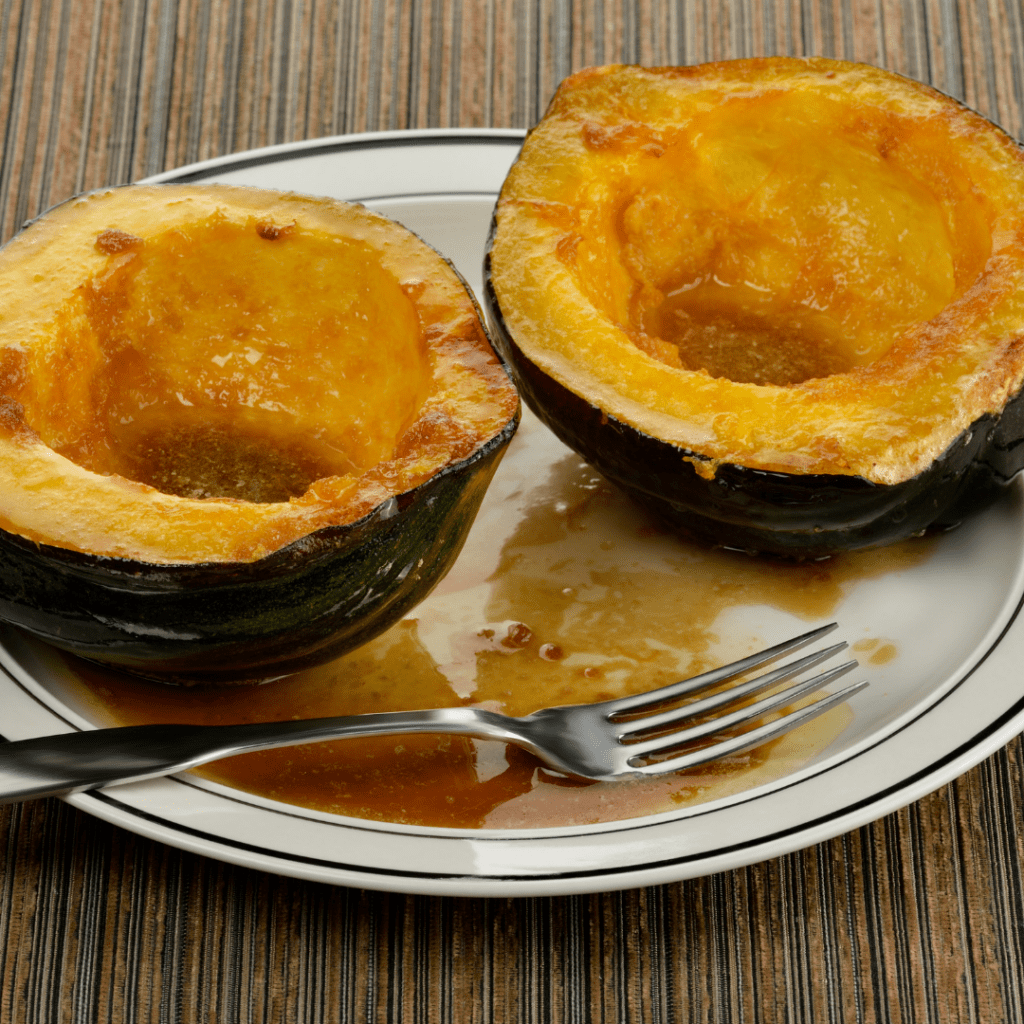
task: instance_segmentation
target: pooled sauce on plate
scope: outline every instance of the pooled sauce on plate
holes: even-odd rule
[[[925,559],[933,547],[927,540],[805,564],[780,563],[692,545],[674,538],[576,456],[563,449],[531,418],[501,467],[465,549],[453,571],[413,614],[376,640],[332,663],[262,686],[176,688],[120,675],[68,657],[99,719],[120,725],[153,722],[233,723],[474,704],[518,716],[549,705],[594,701],[646,690],[704,671],[828,620],[850,588],[860,580],[911,567]],[[208,779],[284,802],[362,818],[444,827],[540,827],[614,820],[655,813],[737,792],[792,772],[830,744],[851,718],[843,705],[771,744],[698,769],[649,780],[593,783],[562,777],[522,750],[499,742],[431,735],[364,738],[272,750],[225,759],[196,770]],[[741,635],[715,627],[722,612],[762,606],[778,609],[799,619],[789,635]],[[867,641],[867,660],[888,660],[898,653],[890,640]],[[548,457],[539,460],[533,449],[547,447]]]

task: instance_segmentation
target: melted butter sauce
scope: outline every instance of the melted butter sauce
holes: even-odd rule
[[[231,723],[473,704],[518,715],[549,705],[593,701],[654,688],[732,660],[783,637],[716,628],[722,613],[768,606],[799,619],[793,631],[828,620],[858,581],[918,565],[933,549],[927,540],[806,564],[779,563],[697,546],[676,540],[529,417],[497,476],[457,567],[413,614],[373,642],[336,661],[263,686],[175,688],[130,678],[68,658],[99,721],[121,724],[156,722]],[[426,735],[359,739],[287,748],[225,759],[198,770],[209,779],[282,801],[344,815],[439,827],[540,827],[614,820],[653,813],[738,792],[791,772],[828,746],[853,715],[844,705],[772,744],[699,769],[651,780],[592,784],[562,777],[520,749],[493,741]],[[863,638],[855,645],[871,663],[882,664],[899,654],[893,641]]]
[[[646,319],[645,326],[658,337],[678,347],[681,366],[738,382],[785,386],[849,371],[851,363],[836,325],[824,314],[808,308],[772,302],[752,288],[725,284],[712,277],[668,295],[655,314]]]
[[[157,430],[134,438],[124,459],[126,475],[131,479],[145,483],[165,493],[189,498],[230,497],[252,502],[283,502],[303,495],[314,481],[331,473],[331,466],[315,463],[310,454],[294,446],[292,451],[282,451],[273,438],[248,436],[237,430],[229,431],[205,424]]]

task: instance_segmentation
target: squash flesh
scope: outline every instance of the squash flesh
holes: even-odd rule
[[[537,367],[612,417],[701,456],[701,472],[723,462],[769,471],[853,475],[885,485],[915,476],[979,417],[999,411],[1024,377],[1017,350],[1024,327],[1024,167],[1019,150],[981,119],[926,89],[872,69],[823,60],[791,61],[777,59],[678,69],[605,68],[582,72],[563,85],[543,122],[532,132],[499,200],[491,262],[494,293],[515,343]]]
[[[319,231],[258,241],[260,226],[217,219],[176,228],[117,252],[114,265],[80,285],[49,333],[50,345],[33,347],[27,372],[33,394],[22,398],[28,421],[51,449],[95,473],[121,475],[145,483],[187,487],[191,477],[220,487],[223,496],[244,497],[253,475],[237,481],[223,472],[233,464],[266,473],[265,458],[236,458],[246,453],[281,452],[276,462],[306,469],[278,500],[301,495],[315,478],[361,472],[392,456],[397,442],[417,414],[430,387],[430,368],[415,311],[397,282],[381,268],[367,245],[343,244]],[[288,249],[301,248],[301,262]]]
[[[356,206],[248,189],[151,186],[93,194],[51,211],[0,253],[0,527],[30,540],[98,555],[162,564],[254,561],[320,529],[351,523],[479,449],[516,414],[517,397],[485,337],[473,302],[459,278],[434,251],[394,224]],[[256,465],[266,478],[255,491],[234,487],[228,476]]]

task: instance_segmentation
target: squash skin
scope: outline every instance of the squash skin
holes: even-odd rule
[[[711,480],[698,474],[693,462],[705,459],[700,454],[669,444],[605,413],[539,369],[514,342],[494,293],[488,261],[485,271],[485,301],[495,345],[510,366],[523,399],[556,436],[676,532],[716,546],[798,560],[823,558],[844,552],[894,543],[933,528],[955,527],[963,517],[990,505],[1024,467],[1024,393],[1017,393],[1000,417],[983,416],[921,474],[895,485],[880,485],[856,476],[778,473],[732,464],[719,464]]]
[[[1024,389],[1020,388],[1021,358],[1015,357],[1016,384],[999,409],[980,414],[921,471],[895,483],[879,483],[853,473],[788,472],[730,461],[655,435],[588,400],[586,390],[574,390],[540,367],[505,315],[510,303],[507,285],[500,300],[492,260],[504,189],[494,215],[484,268],[484,304],[497,348],[509,364],[525,401],[558,437],[678,532],[720,546],[788,558],[811,559],[895,542],[933,528],[950,528],[971,512],[992,503],[1024,465]],[[798,62],[769,59],[707,66],[716,70],[731,64],[774,71]],[[559,162],[560,152],[549,153],[551,178],[572,176]],[[550,319],[563,334],[572,331],[565,311],[559,310]],[[596,80],[606,71],[612,78],[633,69],[607,68],[579,74]],[[849,69],[853,66],[813,59],[805,65]],[[529,205],[531,200],[518,193],[508,202]],[[641,74],[655,74],[676,69],[637,69]],[[519,254],[524,263],[537,257],[527,250]],[[558,115],[571,108],[571,99],[565,99]],[[1020,334],[1008,342],[1020,349]],[[539,172],[531,168],[520,180]],[[990,124],[995,135],[1006,136]],[[700,68],[684,69],[699,75]]]
[[[257,557],[180,560],[171,549],[168,561],[91,552],[12,529],[0,529],[0,619],[69,653],[158,681],[185,685],[267,681],[332,659],[380,634],[408,613],[448,572],[461,550],[493,474],[520,421],[519,399],[507,371],[494,353],[469,287],[449,262],[405,229],[390,223],[419,251],[413,268],[422,271],[425,258],[462,304],[457,312],[428,312],[425,324],[439,339],[437,366],[460,365],[459,373],[487,392],[487,412],[469,412],[465,432],[451,434],[454,455],[428,476],[414,486],[396,486],[406,479],[398,462],[385,465],[346,507],[339,506],[336,523],[315,529]],[[421,437],[436,443],[429,418],[415,421],[398,446],[416,463]],[[274,195],[263,190],[224,189],[227,205],[251,194],[274,206]],[[145,186],[146,195],[165,192],[178,203],[192,191],[188,186]],[[214,499],[206,507],[211,515],[240,510],[249,502]],[[353,208],[346,204],[281,194],[285,202]],[[0,457],[16,457],[20,441],[17,432]],[[452,384],[452,402],[466,404],[470,394]],[[456,325],[449,336],[434,326],[433,316]],[[127,492],[154,495],[154,489],[128,481]],[[92,196],[77,197],[42,215],[40,220]],[[202,500],[180,505],[202,518]],[[0,416],[17,406],[0,396]],[[100,192],[130,194],[136,186]],[[212,188],[202,185],[193,191],[206,197]],[[291,503],[261,506],[291,511]],[[113,521],[109,534],[116,539],[119,525]],[[393,250],[407,244],[395,238]]]
[[[183,684],[221,684],[273,679],[332,659],[378,636],[424,599],[454,564],[472,525],[491,478],[518,424],[518,414],[481,449],[413,490],[397,496],[355,523],[322,529],[256,562],[166,566],[99,556],[33,542],[0,530],[0,618],[69,653],[163,682]]]

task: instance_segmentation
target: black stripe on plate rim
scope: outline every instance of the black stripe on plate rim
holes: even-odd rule
[[[368,865],[358,865],[297,854],[275,851],[239,841],[217,837],[193,828],[176,824],[168,825],[165,820],[149,813],[130,808],[101,791],[87,794],[91,798],[119,807],[140,818],[229,849],[250,852],[272,860],[297,863],[360,875],[442,880],[497,881],[527,885],[532,882],[608,877],[649,872],[755,849],[821,826],[876,803],[926,777],[957,758],[1024,710],[1024,696],[1014,706],[968,741],[922,770],[869,797],[797,825],[760,836],[756,839],[672,858],[626,865],[613,865],[587,870],[573,870],[525,875],[481,874],[467,875],[463,873],[417,871],[409,869],[396,870]],[[640,823],[635,826],[613,832],[632,831],[663,823]],[[856,758],[841,763],[849,764]],[[480,837],[477,841],[492,837]]]
[[[111,795],[111,791],[95,791],[79,794],[87,800],[95,800],[131,817],[156,824],[169,831],[201,839],[212,845],[256,854],[269,859],[359,874],[444,880],[460,878],[528,883],[534,881],[610,876],[651,871],[749,850],[819,827],[877,803],[931,775],[969,751],[1024,711],[1023,697],[972,737],[919,771],[869,796],[804,822],[739,843],[663,860],[594,869],[526,875],[467,875],[463,873],[423,872],[406,869],[400,871],[277,851],[216,835],[168,820],[131,806]],[[773,795],[841,767],[845,767],[922,719],[964,684],[1000,644],[1016,620],[1024,604],[1022,595],[1004,629],[957,683],[893,733],[889,733],[845,760],[824,767],[817,772],[771,791]],[[484,836],[467,829],[464,835],[430,835],[431,840],[490,842],[532,841],[536,835]],[[344,829],[351,828],[387,836],[386,830],[353,824],[348,821],[326,822],[283,809],[258,807],[250,804],[254,811],[297,817]],[[601,831],[602,836],[634,832],[671,823],[640,820]],[[26,688],[4,668],[0,667],[12,682],[66,724],[76,727]],[[685,815],[687,822],[716,812],[714,806]],[[751,795],[729,806],[734,807],[764,798],[753,789]],[[569,833],[559,837],[564,839],[583,838],[594,833]],[[221,798],[247,803],[244,799],[215,794]],[[170,779],[179,784],[188,784],[182,779]]]

